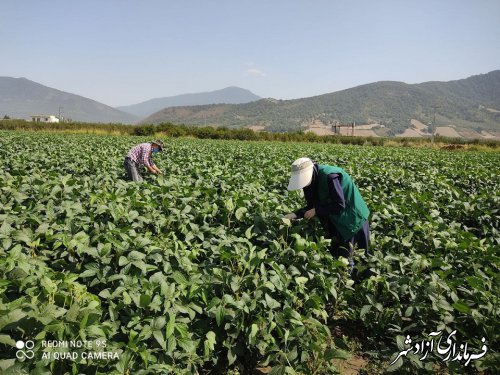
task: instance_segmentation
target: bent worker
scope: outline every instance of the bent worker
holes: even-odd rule
[[[124,161],[124,165],[127,176],[127,180],[132,181],[142,181],[143,179],[140,173],[140,167],[143,166],[151,173],[156,174],[162,174],[162,172],[153,162],[152,156],[156,153],[163,151],[163,142],[159,140],[147,143],[141,143],[130,149]]]
[[[291,176],[288,187],[290,191],[302,189],[307,203],[306,207],[284,216],[289,219],[305,218],[309,220],[317,216],[321,223],[328,237],[332,239],[331,253],[335,256],[342,256],[348,259],[352,271],[354,265],[353,258],[353,248],[360,248],[368,250],[370,233],[368,218],[370,212],[359,191],[349,174],[339,167],[327,165],[318,165],[308,158],[301,158],[293,161]]]

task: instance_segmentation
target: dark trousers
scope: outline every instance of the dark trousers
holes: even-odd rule
[[[340,256],[347,258],[349,260],[349,264],[351,268],[351,272],[354,266],[353,255],[353,249],[357,248],[360,249],[364,249],[367,253],[369,249],[369,241],[370,235],[369,222],[370,221],[366,220],[361,228],[352,238],[348,240],[344,240],[330,222],[328,223],[327,230],[328,235],[332,240],[332,242],[330,250],[333,256],[337,257]]]
[[[126,157],[124,161],[124,166],[126,173],[128,182],[129,181],[142,181],[143,179],[139,171],[139,169],[137,165],[130,157]]]

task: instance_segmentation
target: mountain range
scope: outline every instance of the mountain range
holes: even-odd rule
[[[428,82],[417,84],[389,81],[371,83],[340,91],[312,97],[290,100],[282,100],[270,98],[262,99],[245,89],[234,87],[209,92],[152,99],[138,104],[114,108],[84,97],[47,87],[24,78],[0,77],[0,118],[4,116],[29,119],[30,115],[45,114],[57,115],[60,107],[65,118],[83,122],[156,124],[166,122],[190,125],[202,125],[225,126],[230,128],[249,127],[255,130],[278,131],[313,131],[319,134],[333,134],[332,125],[356,123],[357,135],[389,136],[393,135],[418,136],[428,135],[435,129],[443,135],[474,137],[500,137],[500,69],[491,72],[449,82]]]
[[[336,92],[307,98],[288,100],[264,99],[244,104],[232,105],[226,104],[167,108],[153,114],[141,122],[155,124],[163,122],[183,123],[187,125],[214,125],[230,127],[251,127],[255,129],[271,131],[301,131],[316,128],[328,131],[333,124],[362,124],[366,127],[370,125],[377,130],[376,135],[398,135],[414,127],[416,122],[422,127],[452,128],[479,134],[485,131],[500,132],[500,69],[486,74],[477,75],[464,79],[446,82],[428,82],[417,84],[389,81],[376,82]]]
[[[29,119],[33,115],[59,115],[60,109],[62,117],[75,121],[86,122],[119,123],[123,123],[127,124],[136,123],[140,118],[128,113],[123,112],[109,106],[87,98],[48,87],[24,78],[0,77],[0,118],[6,116],[13,118]]]
[[[59,115],[60,108],[64,118],[82,122],[117,123],[131,124],[136,123],[145,117],[161,109],[174,106],[189,106],[203,104],[232,103],[245,103],[260,99],[260,97],[245,89],[237,87],[229,87],[219,90],[209,92],[189,94],[152,99],[141,103],[114,108],[87,98],[48,87],[24,78],[0,77],[0,118],[4,116],[15,118],[30,119],[30,116],[42,114],[47,115]]]
[[[237,87],[228,87],[223,89],[208,92],[185,94],[175,96],[151,99],[147,101],[132,105],[117,107],[120,110],[143,118],[152,114],[165,108],[177,106],[188,106],[212,104],[224,103],[229,104],[235,104],[246,103],[262,99],[248,90]]]

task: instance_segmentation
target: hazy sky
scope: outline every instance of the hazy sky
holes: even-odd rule
[[[260,96],[287,99],[312,96],[381,80],[394,80],[415,83],[433,80],[447,81],[500,69],[500,0],[329,0],[162,0],[0,0],[0,76],[24,77],[51,87],[88,97],[113,106],[132,104],[153,98],[196,92],[209,91],[231,86],[245,87]]]

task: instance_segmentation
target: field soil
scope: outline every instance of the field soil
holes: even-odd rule
[[[439,135],[447,137],[456,138],[461,138],[462,136],[458,133],[456,129],[450,125],[449,126],[445,126],[439,127],[436,128],[436,135]]]
[[[320,136],[329,135],[336,135],[337,133],[334,132],[331,125],[325,125],[322,121],[316,120],[310,124],[306,130],[306,132],[311,132],[317,135],[322,135]],[[364,124],[362,125],[356,125],[354,129],[354,136],[371,137],[379,137],[372,129],[380,124]],[[352,135],[352,128],[348,127],[341,127],[338,134],[346,136]]]
[[[422,132],[427,132],[428,128],[428,126],[419,121],[415,119],[411,119],[411,124],[418,130]]]
[[[407,128],[403,133],[395,135],[397,136],[395,137],[422,137],[423,135],[416,129]]]
[[[253,125],[248,128],[256,132],[261,132],[265,130],[265,126],[259,125]]]

